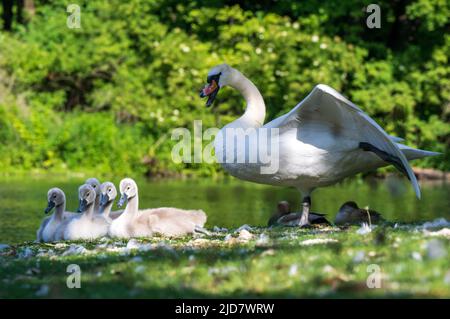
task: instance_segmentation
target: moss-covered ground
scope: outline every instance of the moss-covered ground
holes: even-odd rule
[[[2,247],[0,251],[0,298],[180,298],[251,297],[298,298],[309,297],[318,298],[413,297],[450,298],[450,261],[449,228],[426,229],[420,225],[386,225],[379,226],[368,232],[358,226],[344,228],[328,227],[307,229],[289,228],[249,228],[239,231],[233,230],[219,231],[180,238],[164,238],[160,237],[124,240],[105,238],[93,241],[54,243],[27,243]],[[81,288],[68,288],[67,283],[76,283],[77,273],[68,272],[68,265],[79,265]]]

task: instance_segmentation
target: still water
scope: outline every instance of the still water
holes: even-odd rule
[[[208,179],[196,180],[163,180],[156,181],[137,179],[139,188],[140,208],[170,206],[189,209],[203,209],[208,215],[207,227],[219,226],[230,228],[245,224],[265,226],[278,201],[287,199],[293,207],[298,208],[300,203],[299,193],[294,189],[254,184],[230,178],[217,180]],[[367,206],[380,212],[387,220],[405,222],[416,222],[443,217],[450,220],[450,184],[441,182],[433,183],[421,183],[422,200],[416,199],[412,189],[407,180],[392,177],[384,180],[349,180],[331,187],[315,190],[312,199],[313,211],[328,214],[328,219],[333,220],[341,204],[349,200],[355,200],[361,208]],[[45,176],[28,178],[0,177],[0,243],[15,243],[34,240],[36,231],[44,214],[47,203],[46,195],[49,188],[58,186],[65,191],[67,199],[67,210],[75,211],[78,205],[77,192],[78,186],[84,182],[85,178]],[[119,178],[111,180],[118,186]]]

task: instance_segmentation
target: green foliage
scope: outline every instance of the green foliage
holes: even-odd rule
[[[217,100],[220,104],[213,111],[204,108],[198,94],[209,68],[224,61],[239,69],[255,82],[265,98],[270,119],[291,109],[318,83],[325,83],[341,91],[377,120],[389,133],[407,138],[407,145],[445,152],[444,156],[427,159],[419,163],[449,170],[450,166],[449,141],[450,68],[448,61],[450,37],[445,31],[448,27],[448,2],[441,0],[418,0],[407,3],[380,1],[382,12],[382,29],[368,29],[365,24],[365,2],[359,0],[335,1],[318,4],[314,1],[295,2],[279,1],[242,2],[219,0],[207,1],[113,0],[109,1],[81,1],[81,29],[68,29],[66,25],[66,1],[36,1],[36,14],[27,25],[17,26],[12,34],[0,33],[0,68],[3,72],[0,96],[0,149],[4,155],[0,160],[2,167],[31,169],[36,168],[84,170],[88,167],[102,173],[131,172],[154,174],[159,171],[180,171],[194,169],[203,174],[213,174],[216,167],[208,164],[176,165],[171,160],[171,130],[176,127],[192,128],[193,119],[202,119],[204,127],[224,125],[242,112],[243,99],[232,89],[222,90]]]
[[[144,142],[145,138],[140,135],[139,126],[133,127],[124,126],[120,127],[116,126],[113,118],[109,113],[94,113],[96,114],[74,113],[64,118],[62,124],[57,132],[52,132],[49,139],[49,149],[54,150],[47,155],[45,166],[53,165],[54,161],[58,161],[63,158],[69,168],[82,167],[89,168],[93,166],[102,172],[121,172],[125,174],[133,172],[136,174],[143,172],[141,166],[137,165],[143,157],[142,149],[137,141]]]

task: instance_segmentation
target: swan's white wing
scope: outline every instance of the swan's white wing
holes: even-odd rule
[[[389,135],[372,119],[354,104],[335,90],[326,85],[321,84],[316,86],[308,96],[289,112],[281,116],[264,126],[280,128],[281,133],[284,129],[300,127],[307,123],[316,123],[329,126],[335,132],[355,141],[368,143],[384,153],[388,156],[394,158],[405,172],[410,180],[414,188],[417,197],[420,198],[420,191],[418,183],[414,174],[407,160],[395,142],[396,139]]]

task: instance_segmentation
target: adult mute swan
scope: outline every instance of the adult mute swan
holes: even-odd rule
[[[414,149],[398,143],[401,139],[389,136],[378,124],[354,104],[329,86],[322,84],[317,85],[308,96],[289,112],[264,125],[265,113],[265,106],[263,98],[254,84],[240,72],[226,64],[221,64],[211,69],[207,77],[207,83],[200,93],[200,97],[208,97],[207,106],[212,104],[220,88],[228,85],[238,90],[246,100],[247,105],[244,114],[239,118],[223,127],[215,139],[215,147],[216,157],[226,171],[238,178],[249,181],[271,185],[295,187],[302,193],[302,215],[298,226],[309,226],[308,216],[311,205],[311,192],[316,188],[331,185],[349,176],[392,164],[410,179],[417,197],[420,198],[420,190],[415,176],[407,161],[410,160],[439,154],[432,152]],[[249,152],[254,148],[259,152],[256,160]],[[262,154],[270,154],[270,161],[262,160]],[[243,136],[242,130],[248,133],[249,129],[257,133]]]
[[[185,210],[167,207],[142,210],[138,210],[139,203],[138,194],[138,187],[134,180],[125,177],[120,183],[120,189],[121,197],[118,204],[120,208],[126,201],[127,203],[125,210],[117,219],[113,220],[109,229],[109,235],[112,237],[143,237],[158,234],[169,236],[180,236],[192,233],[199,227],[203,227],[206,221],[206,214],[200,210]]]
[[[45,218],[42,222],[40,227],[37,232],[37,242],[49,242],[55,240],[55,233],[57,229],[61,224],[77,215],[76,213],[69,212],[65,211],[66,201],[65,193],[61,189],[57,188],[52,188],[48,191],[47,196],[48,204],[44,214],[48,214],[54,207],[55,211],[51,216]]]

